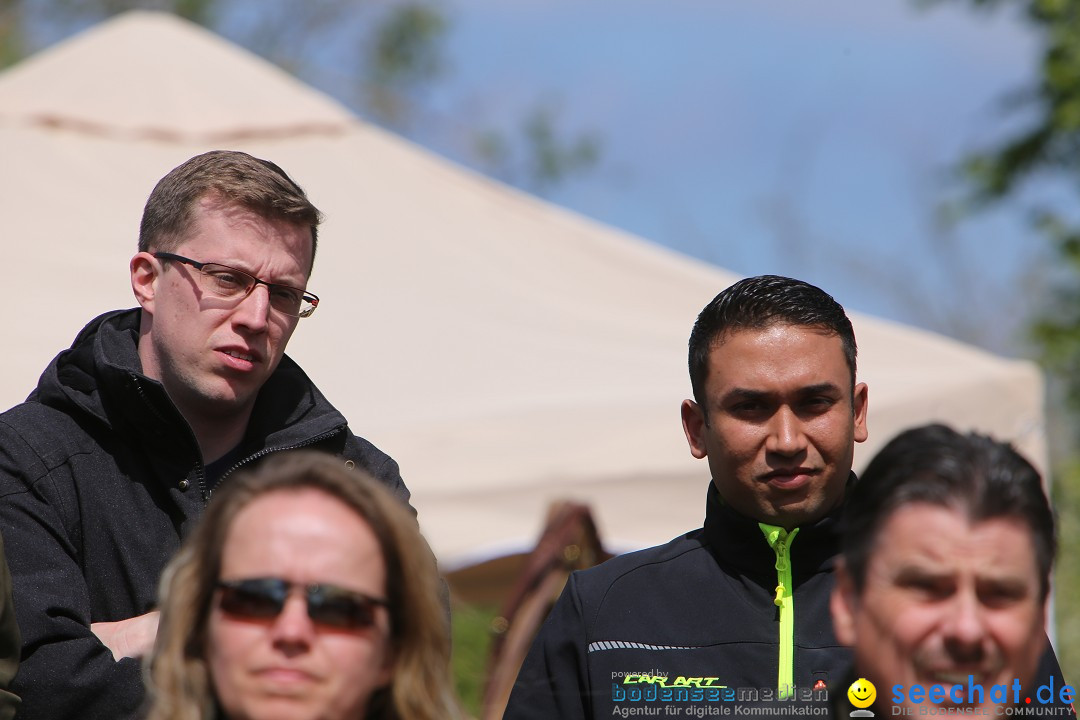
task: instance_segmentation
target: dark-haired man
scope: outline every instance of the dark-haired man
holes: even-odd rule
[[[856,345],[852,326],[842,307],[821,289],[791,278],[765,276],[742,280],[720,293],[699,315],[690,338],[689,363],[694,399],[682,402],[682,424],[693,456],[708,460],[711,474],[704,527],[656,548],[626,555],[572,576],[523,665],[505,713],[506,720],[607,718],[613,715],[688,715],[691,710],[716,714],[722,706],[757,704],[778,708],[782,704],[822,701],[840,678],[849,654],[833,638],[828,612],[838,515],[851,474],[854,444],[867,438],[868,386],[856,382]]]
[[[846,526],[831,604],[837,637],[856,652],[852,682],[869,680],[874,691],[855,697],[860,707],[871,706],[878,716],[961,713],[1002,716],[1005,706],[1024,705],[1025,714],[1039,716],[1060,715],[1076,697],[1055,666],[1036,673],[1046,647],[1044,627],[1056,541],[1053,516],[1037,471],[1008,445],[977,434],[962,435],[940,424],[903,432],[878,453],[848,498],[845,510]],[[840,712],[850,714],[844,693],[838,693]]]
[[[139,658],[149,650],[157,633],[156,592],[159,573],[201,514],[217,484],[266,455],[302,446],[340,455],[344,464],[364,468],[407,500],[408,494],[393,460],[351,432],[345,420],[283,351],[298,323],[314,311],[320,300],[306,287],[313,264],[320,212],[278,165],[239,152],[215,151],[194,157],[168,173],[152,191],[143,213],[137,254],[130,261],[131,284],[140,308],[98,316],[47,368],[30,399],[0,416],[0,517],[14,584],[15,605],[23,642],[22,663],[13,688],[23,697],[19,717],[28,720],[135,718],[143,698]]]

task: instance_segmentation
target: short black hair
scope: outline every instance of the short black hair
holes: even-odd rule
[[[977,433],[961,434],[946,425],[933,424],[908,430],[895,437],[874,457],[848,497],[844,513],[843,558],[857,590],[863,589],[869,561],[880,529],[892,512],[907,504],[920,502],[961,510],[974,522],[1002,517],[1020,520],[1030,529],[1034,545],[1043,599],[1048,595],[1051,571],[1057,547],[1054,516],[1037,470],[1008,444]]]
[[[846,362],[850,370],[852,392],[855,384],[857,347],[852,325],[842,306],[828,293],[806,282],[778,275],[762,275],[741,280],[720,292],[698,315],[689,340],[689,372],[695,401],[706,411],[705,386],[707,380],[709,355],[716,342],[732,331],[746,329],[760,330],[775,325],[789,325],[814,328],[836,335],[841,339]]]

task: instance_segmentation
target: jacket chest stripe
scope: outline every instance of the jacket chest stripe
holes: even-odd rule
[[[671,646],[653,645],[641,643],[625,641],[598,641],[589,644],[587,650],[590,653],[599,651],[625,649],[637,649],[654,651],[675,650],[693,650],[699,648],[688,646]]]

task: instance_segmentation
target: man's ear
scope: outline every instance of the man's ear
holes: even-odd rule
[[[854,387],[853,398],[854,428],[854,440],[857,442],[864,442],[868,436],[867,416],[868,412],[868,386],[864,383],[859,383]]]
[[[161,266],[151,254],[146,252],[139,252],[131,258],[129,265],[130,277],[133,291],[136,298],[143,310],[152,314],[156,294],[157,282],[160,276]]]
[[[682,424],[693,458],[702,459],[708,455],[705,440],[706,420],[703,408],[694,401],[687,399],[682,402],[681,409]]]
[[[855,616],[858,611],[856,591],[853,580],[842,558],[838,558],[835,570],[835,584],[830,597],[830,605],[835,635],[840,644],[852,647],[855,643]]]

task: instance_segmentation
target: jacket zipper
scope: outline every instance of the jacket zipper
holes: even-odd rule
[[[776,555],[777,584],[773,602],[779,609],[780,624],[779,629],[778,690],[780,699],[788,699],[794,691],[794,674],[793,670],[794,656],[794,609],[792,572],[790,554],[790,547],[798,532],[798,527],[789,532],[780,527],[759,523],[759,526]]]
[[[220,476],[217,485],[221,484],[227,476],[245,464],[272,453],[295,450],[313,445],[323,441],[341,432],[341,428],[337,428],[299,443],[291,445],[265,449],[247,457],[233,465]],[[199,487],[205,502],[209,502],[213,491],[207,487],[204,467],[201,463],[198,472]]]
[[[341,432],[341,426],[300,443],[281,447],[264,449],[238,462],[222,474],[218,480],[218,484],[238,468],[256,459],[274,452],[293,450],[316,444]],[[138,375],[129,372],[130,378],[143,402],[163,423],[168,422],[155,405],[147,398]],[[204,503],[208,503],[213,492],[207,486],[205,471],[205,464],[200,460],[196,473],[199,489]],[[189,436],[193,442],[195,449],[199,447],[198,442],[188,425]]]

